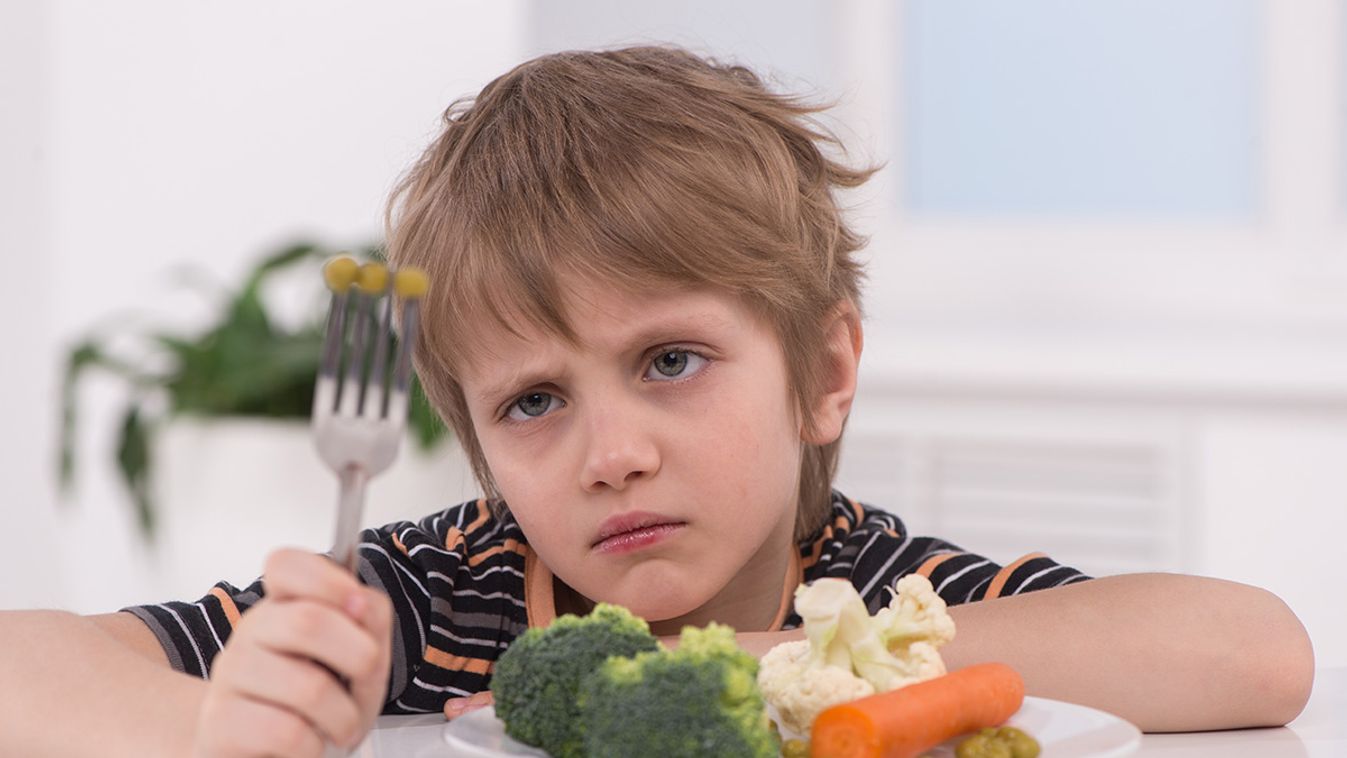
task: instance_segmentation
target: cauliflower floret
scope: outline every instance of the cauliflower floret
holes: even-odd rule
[[[925,576],[908,575],[896,583],[890,604],[871,617],[855,588],[847,580],[827,578],[796,588],[795,608],[803,620],[807,640],[777,645],[762,658],[758,680],[765,699],[776,708],[785,726],[805,733],[818,713],[832,705],[934,678],[947,672],[937,648],[954,637],[955,628],[944,603]]]
[[[893,651],[904,646],[920,641],[928,642],[935,646],[943,645],[953,639],[955,631],[953,619],[948,615],[946,602],[936,593],[928,578],[918,574],[910,574],[899,579],[895,585],[889,606],[881,609],[874,615],[874,624],[879,628],[887,646]]]
[[[833,666],[812,666],[810,659],[810,644],[808,639],[778,644],[765,654],[760,662],[758,685],[765,699],[774,706],[783,726],[800,734],[807,734],[815,717],[828,707],[875,694],[875,688],[867,681],[853,674],[850,670]]]
[[[944,675],[944,658],[940,657],[940,652],[930,642],[915,642],[903,649],[893,654],[903,662],[908,674],[901,683],[891,689],[895,689]]]

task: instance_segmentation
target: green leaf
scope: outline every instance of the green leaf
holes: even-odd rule
[[[243,291],[254,291],[258,289],[263,281],[276,272],[306,259],[321,257],[322,251],[315,245],[311,243],[297,243],[263,259],[253,270],[248,277],[243,287]]]
[[[74,478],[75,466],[74,445],[76,433],[78,406],[76,399],[78,380],[87,366],[94,362],[98,353],[97,347],[86,341],[76,346],[67,357],[66,366],[61,389],[61,422],[58,438],[58,457],[59,463],[58,480],[62,489],[68,489]]]
[[[86,371],[91,368],[101,368],[122,377],[134,386],[152,385],[156,381],[154,377],[141,373],[129,365],[106,354],[96,343],[92,337],[77,344],[68,355],[61,388],[61,423],[58,435],[58,480],[62,488],[68,488],[73,481],[76,468],[75,450],[78,416],[78,385]]]
[[[409,408],[409,425],[420,448],[426,451],[433,449],[448,435],[448,428],[433,408],[423,390],[418,379],[413,380]]]
[[[150,493],[150,457],[151,435],[150,428],[142,418],[139,407],[133,403],[124,413],[117,448],[117,464],[136,508],[139,524],[143,532],[148,536],[153,535],[154,511]]]
[[[205,377],[190,377],[196,381],[195,386],[175,385],[176,393],[183,401],[178,407],[180,411],[218,415],[249,415],[290,418],[307,418],[311,407],[313,386],[322,346],[318,339],[306,337],[276,337],[271,342],[259,343],[244,355],[228,355]]]
[[[182,338],[171,335],[164,335],[152,335],[151,340],[165,349],[170,353],[185,359],[199,351],[199,345],[195,342]]]

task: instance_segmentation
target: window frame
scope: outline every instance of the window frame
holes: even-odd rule
[[[1262,2],[1259,114],[1263,132],[1259,156],[1261,208],[1248,219],[1101,220],[1081,216],[983,217],[911,212],[903,207],[902,73],[893,51],[901,39],[905,1],[849,0],[837,6],[839,80],[861,84],[845,90],[834,115],[855,158],[884,160],[885,167],[868,186],[844,198],[870,239],[869,327],[885,337],[871,363],[871,372],[887,376],[999,375],[1023,381],[1152,382],[1204,386],[1237,384],[1251,390],[1306,388],[1333,379],[1347,392],[1347,358],[1329,359],[1323,349],[1347,336],[1347,164],[1343,157],[1347,112],[1343,49],[1347,41],[1347,3],[1337,0]],[[1110,375],[1106,354],[1122,345],[1131,359],[1129,373]],[[1033,368],[1017,371],[1003,364],[1008,350]],[[1173,361],[1174,355],[1202,351],[1206,360]],[[1262,370],[1242,371],[1252,356],[1261,356]]]

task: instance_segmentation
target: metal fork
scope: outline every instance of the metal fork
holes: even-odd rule
[[[357,547],[366,486],[370,479],[387,469],[395,459],[406,427],[411,377],[411,354],[419,326],[418,300],[426,291],[427,277],[416,269],[403,269],[393,273],[378,263],[358,264],[348,256],[329,260],[324,269],[324,277],[332,293],[321,362],[315,386],[311,425],[320,458],[338,475],[339,501],[332,557],[354,573],[357,566]],[[389,359],[394,300],[401,300],[402,315],[396,355]]]

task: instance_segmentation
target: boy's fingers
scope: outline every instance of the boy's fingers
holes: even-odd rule
[[[248,699],[293,712],[336,745],[353,746],[363,733],[361,715],[352,697],[330,673],[310,661],[259,647],[248,647],[239,651],[229,664],[250,672],[247,677],[229,677],[229,687]]]
[[[346,607],[352,596],[361,586],[356,578],[342,567],[325,556],[298,549],[285,548],[274,551],[268,556],[264,569],[263,579],[266,595],[280,600],[302,598],[321,601],[338,608]]]
[[[390,599],[381,591],[365,587],[367,604],[364,612],[358,620],[375,642],[378,651],[371,676],[352,680],[352,691],[362,711],[371,719],[377,716],[382,709],[388,689],[388,675],[391,665],[392,607]]]
[[[359,591],[352,594],[343,610],[361,625],[372,633],[382,637],[388,636],[391,630],[393,611],[391,600],[383,591],[362,585]]]
[[[262,756],[294,756],[298,758],[317,758],[323,755],[325,747],[321,736],[301,717],[290,711],[245,698],[227,698],[217,703],[209,714],[203,713],[203,728],[210,730],[228,730],[213,746],[216,750],[204,751],[210,754]],[[246,729],[236,728],[240,724],[248,724]],[[227,744],[228,748],[218,749]]]
[[[280,653],[314,659],[350,680],[362,681],[376,674],[387,675],[378,669],[386,657],[380,649],[388,644],[381,645],[373,634],[341,611],[319,602],[307,600],[292,600],[258,605],[251,610],[253,636],[258,644]]]
[[[444,706],[444,715],[449,719],[453,719],[494,703],[494,699],[491,691],[483,691],[469,697],[459,698],[453,698],[447,701]]]

